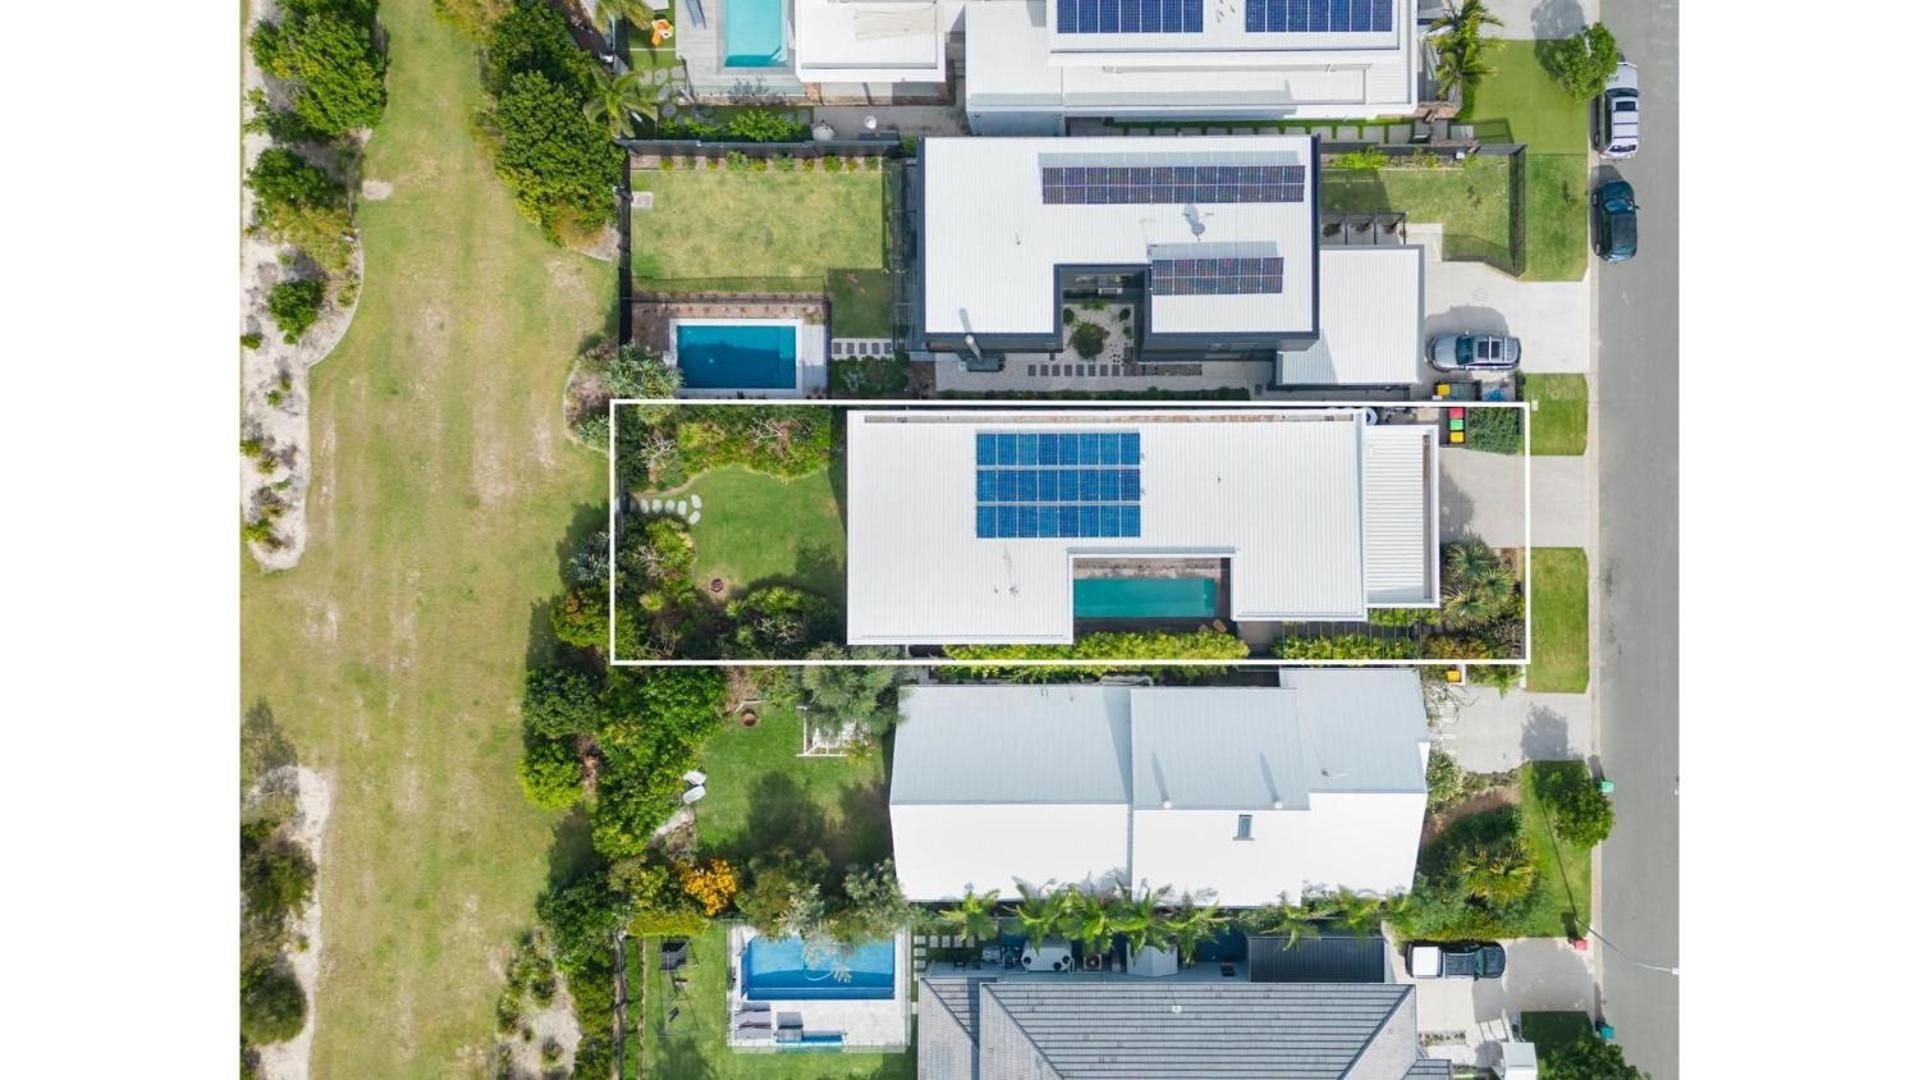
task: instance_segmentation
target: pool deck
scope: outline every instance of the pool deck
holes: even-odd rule
[[[840,1033],[843,1048],[867,1050],[904,1050],[910,1047],[912,1027],[912,964],[907,933],[901,932],[894,940],[894,984],[891,998],[880,1000],[780,1000],[761,1003],[773,1017],[796,1013],[806,1034]],[[796,1044],[777,1042],[771,1031],[740,1032],[733,1019],[752,1007],[740,989],[744,984],[741,965],[746,944],[759,934],[751,927],[735,926],[728,933],[729,990],[727,996],[729,1044],[734,1050],[772,1052],[802,1048]],[[818,1044],[807,1044],[804,1049],[818,1051]]]

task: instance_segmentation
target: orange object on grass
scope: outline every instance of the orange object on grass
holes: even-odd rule
[[[674,29],[669,19],[659,18],[654,20],[651,26],[651,44],[656,47],[673,36]]]

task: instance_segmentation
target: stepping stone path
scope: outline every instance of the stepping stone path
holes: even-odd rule
[[[831,345],[831,354],[836,357],[891,357],[894,352],[894,343],[889,339],[868,339],[834,338]]]

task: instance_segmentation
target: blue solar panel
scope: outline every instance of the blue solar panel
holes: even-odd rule
[[[1150,287],[1154,296],[1273,294],[1283,292],[1283,259],[1276,257],[1243,258],[1154,259],[1151,264]]]
[[[1306,171],[1303,165],[1232,165],[1202,166],[1042,167],[1042,199],[1045,204],[1087,205],[1195,203],[1288,203],[1304,201]]]
[[[1246,0],[1245,27],[1248,32],[1307,33],[1388,32],[1393,29],[1393,14],[1397,0]]]
[[[975,441],[976,479],[975,535],[980,538],[1138,537],[1140,528],[1140,443],[1138,431],[1105,432],[977,433]]]
[[[1202,33],[1203,29],[1203,0],[1056,0],[1055,31],[1062,34]]]

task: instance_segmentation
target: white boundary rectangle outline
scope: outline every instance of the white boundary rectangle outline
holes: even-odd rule
[[[925,668],[1072,667],[1107,666],[1121,668],[1201,667],[1220,668],[1528,666],[1531,662],[1532,628],[1532,575],[1531,402],[1287,400],[1273,401],[1189,399],[1121,400],[1087,399],[766,399],[620,398],[609,401],[608,464],[608,665],[641,668],[702,667],[853,667],[886,666]],[[619,407],[624,405],[695,407],[797,407],[912,409],[978,409],[982,410],[1160,408],[1185,409],[1382,409],[1421,408],[1518,409],[1521,419],[1522,514],[1525,646],[1519,659],[1347,659],[1299,660],[1274,657],[1129,659],[1081,658],[976,660],[941,656],[870,659],[688,659],[624,660],[616,657],[618,488],[617,463]]]

